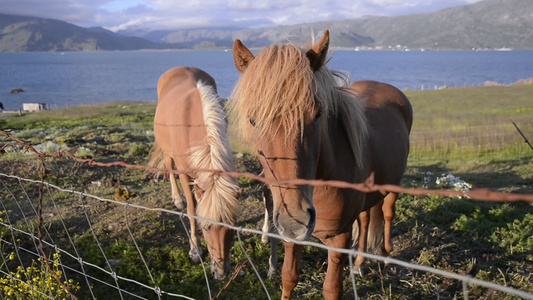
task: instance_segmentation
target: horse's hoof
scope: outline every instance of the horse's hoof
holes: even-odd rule
[[[173,202],[177,209],[181,211],[181,210],[185,210],[185,203],[181,197],[175,198],[177,197],[172,197]]]
[[[191,263],[196,265],[201,264],[201,260],[199,256],[190,256]]]
[[[190,249],[192,250],[189,251],[189,255],[191,262],[191,263],[196,264],[200,264],[202,262],[201,259],[201,251],[197,250]]]
[[[354,266],[352,270],[352,273],[357,276],[363,277],[364,274],[363,267],[359,266]]]
[[[384,269],[384,274],[388,275],[393,276],[397,275],[397,269],[395,265],[393,264],[386,263],[383,267]]]
[[[267,275],[270,280],[274,279],[277,273],[275,268],[269,268],[269,270],[267,274]]]
[[[263,244],[267,244],[269,240],[267,239],[269,239],[267,235],[262,235],[261,241]]]

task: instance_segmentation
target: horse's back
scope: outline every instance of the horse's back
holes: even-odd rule
[[[365,107],[371,111],[376,109],[380,115],[386,114],[390,114],[395,117],[393,122],[403,122],[407,127],[407,131],[410,132],[413,120],[413,112],[411,104],[407,97],[400,90],[393,86],[385,83],[374,81],[358,81],[351,84],[351,88],[355,90],[358,97],[364,100]],[[399,116],[397,113],[398,108],[403,117],[403,121],[395,119]],[[374,118],[371,115],[370,118]]]
[[[159,95],[164,92],[165,88],[174,86],[181,83],[190,83],[192,79],[193,83],[200,81],[207,85],[211,86],[216,93],[217,89],[216,82],[209,74],[202,70],[197,68],[191,67],[181,66],[170,69],[160,76],[157,87],[158,96]]]
[[[404,172],[405,172],[409,150],[409,136],[413,120],[413,114],[412,107],[407,97],[398,89],[388,84],[374,81],[359,81],[352,84],[353,93],[364,102],[366,119],[369,132],[368,141],[367,157],[369,164],[370,171],[375,172],[375,180],[377,184],[399,184]]]
[[[197,81],[201,81],[208,85],[214,86],[214,80],[205,72],[196,68],[178,67],[165,72],[160,78],[158,84],[158,102],[155,114],[154,123],[154,133],[157,142],[165,154],[171,156],[174,160],[177,166],[182,169],[189,168],[188,161],[189,149],[204,143],[207,134],[204,122],[201,94],[197,86]]]

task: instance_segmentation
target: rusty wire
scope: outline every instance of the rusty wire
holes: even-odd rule
[[[501,192],[483,188],[475,188],[468,191],[459,191],[447,189],[439,189],[407,188],[396,185],[388,184],[375,184],[373,172],[363,183],[352,183],[343,181],[329,180],[312,180],[300,179],[278,180],[270,179],[248,172],[231,172],[209,169],[201,169],[193,168],[178,170],[161,169],[142,165],[130,164],[124,161],[118,161],[106,163],[97,161],[93,159],[85,159],[76,157],[74,154],[67,150],[62,150],[56,153],[51,153],[39,152],[31,145],[5,131],[0,130],[1,134],[14,141],[5,145],[0,148],[0,153],[8,146],[18,145],[32,152],[42,160],[46,157],[57,159],[66,156],[78,162],[86,164],[90,166],[109,167],[117,166],[132,169],[144,170],[156,173],[162,173],[166,174],[173,173],[177,175],[184,173],[199,172],[209,172],[219,176],[238,177],[244,177],[272,185],[291,186],[307,185],[314,186],[326,186],[351,189],[366,193],[373,192],[379,192],[384,194],[388,192],[402,193],[415,196],[438,195],[450,197],[465,197],[474,200],[480,201],[503,202],[516,202],[520,201],[533,202],[533,194],[511,193]]]

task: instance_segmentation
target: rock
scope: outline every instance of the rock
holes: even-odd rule
[[[497,82],[491,81],[485,81],[484,86],[502,86],[502,84]]]
[[[512,85],[523,85],[532,84],[533,82],[533,78],[529,78],[525,79],[521,79],[511,84]]]
[[[10,92],[11,94],[20,93],[24,91],[23,89],[19,88],[15,89],[12,89]]]

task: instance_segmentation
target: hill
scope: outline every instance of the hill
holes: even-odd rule
[[[226,28],[204,28],[181,30],[133,30],[114,33],[103,28],[83,28],[58,20],[0,14],[0,52],[37,51],[74,51],[168,49],[184,48],[191,49],[229,49],[237,37],[250,47],[261,47],[275,43],[288,41],[297,42],[307,42],[312,35],[312,29],[317,33],[329,27],[331,34],[331,41],[334,46],[342,48],[381,49],[424,49],[447,50],[491,49],[510,48],[516,50],[533,50],[533,38],[531,28],[533,21],[533,6],[530,0],[485,0],[474,4],[450,8],[432,13],[390,17],[373,16],[258,29]]]
[[[338,47],[353,48],[358,47],[385,48],[395,48],[398,44],[404,49],[441,49],[446,50],[473,49],[497,49],[505,47],[520,50],[533,50],[533,38],[531,28],[533,21],[533,6],[530,0],[485,0],[472,5],[455,7],[432,13],[390,17],[371,16],[349,19],[310,23],[262,29],[219,29],[215,30],[203,29],[168,31],[154,31],[137,34],[152,41],[171,43],[185,47],[202,43],[210,43],[219,47],[231,47],[233,39],[240,38],[247,46],[260,47],[288,40],[301,42],[294,39],[303,38],[305,43],[310,38],[312,28],[317,32],[330,28],[332,43]],[[121,34],[132,34],[122,30]]]
[[[19,16],[0,14],[0,52],[50,51],[86,51],[109,50],[130,50],[171,48],[173,46],[152,42],[142,38],[136,37],[129,37],[117,34],[100,27],[86,28],[81,27],[62,21],[51,19],[45,19],[33,17]]]

